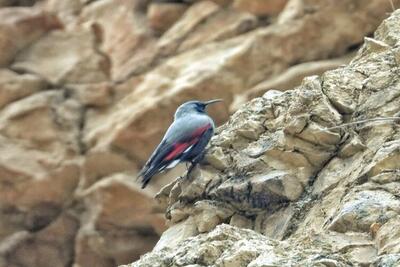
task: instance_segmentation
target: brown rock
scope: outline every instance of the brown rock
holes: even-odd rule
[[[179,19],[186,10],[188,6],[184,4],[176,3],[152,3],[148,9],[147,16],[149,21],[150,27],[158,33],[162,33],[169,29],[175,22],[179,20]]]
[[[61,155],[73,155],[80,152],[82,148],[79,138],[79,125],[81,118],[81,108],[79,104],[72,99],[64,97],[63,92],[54,90],[35,94],[31,96],[15,102],[7,106],[0,114],[0,132],[5,136],[23,142],[28,142],[31,146],[41,150],[52,152]]]
[[[101,266],[109,266],[106,262],[113,262],[119,264],[124,264],[136,259],[146,251],[152,248],[159,237],[159,233],[165,229],[164,220],[161,215],[151,214],[151,198],[135,184],[134,179],[130,176],[121,174],[117,174],[99,181],[84,191],[79,194],[84,202],[86,213],[84,221],[79,233],[76,250],[76,262],[82,266],[89,266],[95,263]]]
[[[28,233],[22,238],[16,235],[11,236],[8,241],[10,246],[1,253],[10,266],[44,266],[42,267],[66,266],[72,261],[74,256],[73,245],[75,241],[75,236],[79,226],[79,222],[73,217],[67,214],[61,214],[57,219],[44,229],[34,233]]]
[[[1,19],[0,26],[0,67],[6,66],[12,62],[17,53],[42,36],[42,35],[51,30],[61,28],[61,24],[55,16],[35,8],[33,9],[20,7],[22,8],[0,8],[0,15]]]
[[[18,70],[27,71],[35,73],[45,78],[50,82],[54,84],[67,83],[82,83],[99,82],[107,80],[109,75],[109,67],[108,59],[103,55],[96,51],[95,38],[94,33],[90,30],[75,30],[70,32],[60,31],[54,31],[39,40],[30,47],[19,54],[12,67]]]
[[[165,235],[162,239],[164,244],[180,240],[171,247],[165,246],[146,255],[130,266],[157,265],[165,264],[187,266],[205,265],[254,267],[291,265],[306,266],[346,266],[350,264],[361,265],[388,266],[399,263],[399,236],[397,231],[400,211],[399,195],[399,132],[395,123],[371,123],[355,125],[353,129],[344,128],[326,130],[345,121],[380,116],[398,116],[400,107],[398,87],[400,77],[389,70],[397,65],[396,46],[382,45],[381,41],[389,36],[390,44],[395,45],[400,38],[398,28],[396,24],[391,28],[379,27],[376,41],[367,40],[355,59],[346,66],[327,72],[321,77],[307,77],[298,88],[284,92],[270,91],[260,97],[248,102],[232,115],[228,123],[219,128],[211,143],[210,154],[223,155],[228,163],[219,169],[214,158],[214,166],[200,167],[187,180],[179,179],[164,189],[162,196],[169,195],[166,217],[171,219],[172,227],[178,227],[173,219],[176,214],[180,219],[193,220],[192,224],[205,227],[196,229],[205,232],[182,240],[177,236]],[[254,230],[285,240],[274,241],[251,230],[238,229],[223,224],[227,221],[235,221],[234,217],[224,220],[215,214],[227,207],[232,214],[238,214],[254,222]],[[396,11],[384,25],[390,25],[394,19],[400,21],[400,12]],[[370,236],[371,225],[382,225],[376,232],[375,241]],[[356,149],[361,144],[368,149]],[[355,138],[346,142],[349,135]],[[349,154],[341,154],[342,149]]]
[[[197,25],[191,31],[181,42],[178,49],[178,52],[183,52],[201,45],[212,42],[221,41],[234,37],[254,29],[257,25],[257,18],[251,14],[227,8],[228,9],[219,9],[216,13],[212,13],[204,22]]]
[[[254,0],[250,1],[242,0],[235,0],[233,4],[234,7],[240,10],[246,11],[254,14],[258,16],[267,16],[276,15],[280,13],[282,11],[286,4],[287,0]]]
[[[72,196],[74,191],[78,185],[79,175],[79,169],[76,163],[65,161],[61,162],[62,158],[56,158],[47,153],[26,149],[19,145],[14,144],[13,141],[1,138],[1,146],[2,156],[0,160],[1,184],[0,190],[1,218],[2,224],[6,225],[13,224],[18,226],[7,233],[7,227],[3,228],[6,232],[1,232],[1,236],[13,233],[17,229],[37,230],[43,228],[58,216],[64,205],[72,200]]]
[[[132,75],[144,72],[151,66],[156,54],[156,40],[148,26],[146,15],[140,9],[144,1],[130,1],[124,0],[122,1],[107,0],[103,1],[97,1],[84,7],[80,15],[80,25],[84,25],[88,24],[94,26],[98,35],[97,37],[101,40],[100,48],[102,52],[108,56],[111,64],[110,77],[114,80],[123,80]]]
[[[260,97],[268,91],[273,90],[285,91],[293,88],[300,85],[303,79],[307,76],[320,75],[326,71],[339,67],[341,65],[348,63],[354,55],[353,53],[341,58],[334,59],[311,62],[302,63],[289,68],[285,71],[277,76],[262,82],[258,84],[252,88],[241,94],[236,95],[234,102],[230,108],[233,111],[235,111],[242,105],[246,102],[256,97]]]
[[[58,17],[62,21],[64,25],[69,26],[68,24],[73,23],[77,16],[80,12],[83,7],[84,1],[78,0],[63,1],[51,0],[47,0],[44,4],[44,9],[52,13],[56,13]]]
[[[206,20],[206,19],[219,10],[219,6],[211,1],[201,1],[190,7],[180,20],[171,27],[167,32],[163,34],[158,43],[159,50],[162,56],[166,56],[172,54],[177,50],[179,46],[181,41],[185,39],[198,25]]]
[[[30,95],[44,89],[47,86],[44,80],[34,75],[28,74],[19,75],[16,73],[7,69],[0,69],[0,109],[6,105],[14,101]]]
[[[106,106],[112,103],[113,97],[113,88],[107,81],[102,83],[79,84],[69,85],[69,87],[73,92],[74,95],[80,103],[86,106],[93,107],[99,107]]]

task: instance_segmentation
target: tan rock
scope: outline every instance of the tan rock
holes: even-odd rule
[[[76,163],[66,161],[62,158],[56,158],[47,153],[24,148],[20,145],[16,145],[13,141],[3,137],[1,140],[1,156],[0,162],[1,181],[0,194],[1,213],[8,216],[1,216],[1,224],[5,226],[0,233],[1,237],[12,233],[19,229],[38,230],[46,226],[57,217],[65,205],[72,201],[73,194],[78,185],[79,179],[79,169]],[[17,227],[9,227],[14,224]]]
[[[161,215],[151,213],[152,208],[150,197],[135,184],[134,179],[130,176],[123,174],[116,174],[98,182],[79,194],[79,198],[83,200],[86,211],[79,234],[76,250],[76,263],[85,266],[92,263],[106,264],[111,261],[122,264],[138,259],[141,254],[152,248],[159,237],[159,235],[165,228],[164,220]]]
[[[395,230],[400,212],[399,208],[398,141],[400,137],[396,124],[367,123],[349,129],[325,130],[330,127],[354,120],[379,116],[397,116],[400,107],[398,97],[398,77],[388,70],[397,64],[394,48],[379,43],[389,35],[394,45],[400,37],[396,25],[392,29],[380,28],[373,44],[369,41],[348,65],[325,73],[322,77],[307,77],[298,88],[281,93],[273,91],[242,106],[218,132],[211,142],[210,155],[218,149],[230,158],[228,167],[221,170],[212,165],[206,168],[217,178],[210,180],[202,180],[202,167],[185,182],[178,181],[169,187],[170,197],[167,212],[171,212],[175,209],[204,227],[206,233],[182,240],[173,248],[164,247],[146,255],[132,266],[165,264],[182,266],[200,264],[222,266],[283,266],[287,265],[306,266],[346,266],[350,264],[382,266],[398,263],[398,234]],[[255,231],[233,228],[224,224],[216,215],[215,206],[228,208],[234,213],[251,220]],[[250,122],[263,125],[262,130],[249,137],[243,134]],[[197,175],[202,182],[196,184],[195,197],[180,197],[186,189],[188,193]],[[209,206],[204,205],[199,214],[195,206],[210,201],[217,204]],[[285,241],[274,241],[254,231],[274,236]],[[376,230],[375,241],[371,236],[370,232],[374,225],[382,225]],[[357,132],[356,140],[345,143],[346,138]],[[367,149],[353,149],[361,142]],[[339,154],[342,148],[349,153],[344,156]],[[394,12],[393,16],[400,20],[400,12]],[[289,202],[286,207],[282,202]]]
[[[272,214],[269,213],[257,215],[255,222],[255,226],[254,230],[261,233],[266,236],[272,239],[282,240],[285,236],[286,232],[287,232],[291,225],[291,221],[294,215],[294,210],[293,206],[289,206]]]
[[[175,247],[182,241],[187,238],[195,235],[198,233],[197,230],[196,225],[193,218],[189,217],[187,220],[180,222],[169,228],[162,235],[156,246],[154,247],[154,251],[158,251],[163,249],[166,248],[171,248]]]
[[[219,7],[211,1],[201,1],[190,7],[180,20],[171,28],[163,34],[158,43],[159,50],[162,55],[166,56],[171,54],[175,52],[179,46],[181,41],[189,34],[193,31],[194,28],[204,21],[213,14],[218,11]]]
[[[399,229],[400,220],[399,216],[398,216],[391,219],[382,226],[377,232],[376,240],[378,248],[378,254],[391,254],[400,253],[400,246],[399,242],[400,238],[400,233]]]
[[[204,22],[197,25],[193,29],[181,42],[178,49],[178,52],[183,52],[201,45],[212,42],[225,40],[239,35],[254,29],[258,23],[256,17],[248,13],[238,11],[230,8],[220,9],[216,12],[211,14]]]
[[[15,266],[41,266],[45,267],[56,266],[64,266],[73,260],[73,247],[76,232],[79,226],[78,220],[71,215],[63,213],[53,222],[45,228],[37,232],[31,233],[25,232],[23,237],[16,235],[11,236],[8,241],[9,246],[4,249],[1,254],[10,264],[15,264]]]
[[[256,97],[260,97],[268,91],[273,90],[285,91],[293,88],[300,85],[304,77],[314,75],[320,75],[326,71],[336,68],[340,66],[349,62],[354,55],[355,54],[351,54],[344,57],[333,59],[302,63],[289,68],[285,71],[277,76],[262,82],[258,84],[254,87],[241,94],[235,96],[235,100],[230,109],[233,111],[235,111],[244,103]]]
[[[362,151],[367,148],[366,147],[362,142],[358,136],[357,135],[353,137],[347,142],[346,143],[339,152],[339,156],[342,157],[347,158],[345,157],[350,157],[361,151]]]
[[[158,67],[144,75],[142,82],[128,95],[120,103],[117,108],[111,110],[98,125],[88,128],[85,134],[85,141],[89,147],[95,146],[110,146],[120,149],[136,160],[142,162],[146,160],[164,133],[171,121],[172,115],[178,105],[189,99],[224,98],[227,105],[231,103],[234,94],[243,91],[243,88],[250,88],[274,74],[286,69],[289,64],[325,57],[328,50],[330,55],[341,54],[352,44],[358,42],[362,39],[362,32],[369,32],[372,28],[372,24],[366,25],[354,22],[352,16],[344,17],[347,27],[336,28],[357,34],[343,40],[339,32],[334,35],[331,31],[324,38],[320,37],[329,31],[320,30],[330,24],[320,25],[321,21],[328,21],[327,16],[333,17],[344,10],[348,10],[349,2],[342,2],[343,6],[331,5],[325,6],[312,16],[308,16],[300,23],[291,22],[273,29],[268,27],[259,29],[242,36],[221,42],[209,44],[171,58],[167,60]],[[198,13],[196,19],[203,13],[206,17],[221,9],[213,3],[205,2],[199,2],[188,10],[180,21],[184,21],[186,16],[192,23],[179,26],[179,21],[167,32],[163,36],[159,42],[161,48],[164,40],[175,48],[175,40],[179,40],[197,24],[189,15],[191,10],[196,10],[198,6],[208,5],[209,9],[202,9],[202,13]],[[369,9],[384,13],[387,7],[383,6],[378,9],[375,1],[366,5],[362,5],[354,11],[362,17]],[[211,110],[211,115],[219,122],[227,119],[228,115],[227,109],[220,105],[217,112]],[[309,152],[310,162],[324,162],[330,155],[316,151]],[[334,112],[338,118],[337,111],[329,104],[323,104],[318,108],[324,108],[326,112],[321,112],[323,119],[329,121]],[[321,28],[313,30],[317,20]],[[319,92],[315,96],[329,100]],[[314,96],[303,94],[305,100]],[[152,114],[159,114],[157,122]],[[317,79],[315,83],[321,86],[321,81]],[[299,105],[307,105],[307,103],[299,101]],[[286,59],[277,61],[277,57]],[[335,45],[340,41],[340,45]]]
[[[211,202],[213,201],[199,201],[195,204],[193,213],[194,215],[194,221],[197,227],[198,232],[201,233],[208,232],[215,228],[216,226],[224,221],[233,214],[232,210],[226,207],[221,206],[216,203]]]
[[[81,108],[79,104],[72,99],[65,98],[62,91],[47,91],[35,94],[13,103],[4,108],[0,115],[0,131],[4,136],[27,143],[38,149],[51,152],[58,154],[73,155],[79,153],[82,148],[79,139],[79,125],[81,118]]]
[[[267,16],[276,15],[280,13],[282,11],[286,4],[287,0],[254,0],[250,1],[242,0],[235,0],[233,4],[234,7],[240,10],[246,11],[254,14],[258,16]]]
[[[73,23],[77,16],[80,12],[83,7],[84,3],[84,1],[78,0],[62,1],[52,0],[47,0],[44,4],[44,9],[50,12],[54,13],[58,14],[57,15],[63,23],[64,25],[69,26],[68,24]]]
[[[37,8],[32,9],[28,8],[19,7],[17,8],[0,8],[0,15],[1,19],[0,26],[0,67],[4,67],[11,63],[18,52],[25,48],[33,42],[41,37],[42,35],[51,30],[61,28],[61,24],[55,16],[46,12],[44,12]]]
[[[122,155],[111,151],[90,151],[86,156],[84,160],[82,168],[84,177],[81,181],[81,189],[85,189],[93,184],[99,180],[112,174],[118,172],[123,172],[136,171],[135,165],[128,159]]]
[[[231,218],[229,224],[236,227],[240,228],[249,229],[253,229],[254,225],[252,224],[254,224],[252,220],[243,216],[236,214],[234,214]]]
[[[109,76],[109,63],[107,58],[102,54],[97,51],[95,36],[92,30],[72,30],[67,32],[63,31],[54,31],[45,36],[31,46],[27,49],[20,53],[13,64],[13,68],[17,70],[32,72],[37,74],[45,78],[50,82],[54,84],[67,83],[85,83],[106,81]]]
[[[156,55],[156,39],[151,30],[148,26],[146,14],[140,10],[146,1],[129,1],[125,0],[121,1],[106,0],[104,1],[98,1],[84,7],[79,17],[80,25],[91,25],[95,30],[97,38],[102,41],[99,47],[104,54],[107,55],[110,61],[110,77],[114,80],[121,81],[135,74],[141,73],[148,70]]]
[[[184,4],[176,3],[164,3],[152,3],[148,8],[147,16],[149,21],[150,27],[158,33],[162,33],[169,29],[175,22],[179,20],[179,19],[186,10],[188,6]]]
[[[351,197],[340,210],[329,226],[329,229],[340,232],[355,231],[361,231],[368,232],[372,224],[376,222],[384,223],[396,215],[396,212],[400,211],[397,207],[400,203],[393,195],[384,191],[365,191],[352,196]]]
[[[6,105],[14,101],[30,95],[44,89],[46,85],[45,81],[38,77],[34,75],[28,74],[19,75],[12,71],[5,69],[0,69],[0,108],[2,108]]]
[[[112,96],[113,92],[113,88],[107,81],[102,83],[79,84],[69,85],[72,90],[74,95],[80,103],[86,106],[93,107],[99,107],[106,106],[112,103],[113,98]]]
[[[375,247],[373,246],[369,246],[365,247],[358,247],[354,249],[350,249],[349,253],[348,251],[350,262],[361,264],[359,265],[365,265],[372,264],[375,259],[377,255],[377,251]]]

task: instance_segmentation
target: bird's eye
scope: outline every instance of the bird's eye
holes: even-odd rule
[[[201,104],[197,104],[196,106],[196,110],[200,112],[203,112],[205,109],[205,105]]]

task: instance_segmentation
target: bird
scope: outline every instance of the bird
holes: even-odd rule
[[[179,106],[175,113],[173,122],[167,130],[159,145],[156,148],[141,170],[136,178],[141,179],[142,189],[144,189],[151,180],[153,176],[166,170],[174,168],[178,163],[185,162],[191,164],[187,171],[187,174],[202,160],[206,147],[214,133],[215,125],[213,119],[205,112],[208,105],[223,101],[221,98],[203,102],[197,100],[186,102]]]

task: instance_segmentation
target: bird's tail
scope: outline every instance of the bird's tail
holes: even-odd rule
[[[152,167],[144,166],[142,170],[138,174],[136,179],[139,180],[141,177],[141,181],[140,181],[142,185],[141,188],[144,189],[150,181],[151,179],[158,171],[156,168]]]

